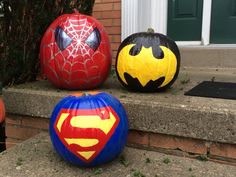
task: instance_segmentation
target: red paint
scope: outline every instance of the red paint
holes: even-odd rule
[[[118,116],[112,108],[112,107],[109,106],[107,107],[92,109],[62,109],[58,115],[54,125],[54,128],[58,136],[61,141],[68,149],[70,151],[83,161],[88,163],[98,156],[107,142],[113,134],[115,130],[118,125],[120,120]],[[114,124],[108,133],[106,135],[101,129],[97,128],[83,128],[73,127],[70,122],[73,117],[77,116],[99,116],[101,120],[109,119],[109,113],[113,114],[116,120]],[[89,147],[82,147],[78,145],[73,144],[69,145],[65,140],[65,138],[74,138],[91,139],[95,139],[99,140],[99,143],[93,146]],[[95,151],[95,152],[89,159],[85,159],[84,157],[77,153],[77,151]],[[61,127],[61,131],[58,130],[57,126],[60,119],[63,113],[69,113],[69,116],[65,120],[62,125]],[[88,122],[89,120],[90,122],[89,117],[88,117]],[[106,126],[105,123],[104,126]]]
[[[93,17],[80,14],[78,12],[71,14],[66,14],[59,17],[50,25],[45,34],[41,42],[40,51],[40,55],[42,74],[46,76],[54,85],[60,88],[75,89],[89,89],[94,88],[98,86],[104,82],[108,75],[110,70],[111,65],[111,61],[110,46],[108,36],[105,31],[103,26],[95,19]],[[73,40],[62,52],[57,44],[55,40],[55,31],[58,26],[63,29],[66,34]],[[98,48],[94,51],[85,41],[91,34],[96,27],[99,31],[101,36],[101,42]]]

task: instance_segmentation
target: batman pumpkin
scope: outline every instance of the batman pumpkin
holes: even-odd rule
[[[127,88],[131,90],[145,92],[163,91],[170,87],[174,82],[178,76],[180,64],[180,55],[179,50],[175,42],[163,34],[151,32],[142,32],[133,34],[126,38],[120,45],[116,59],[116,71],[119,81]]]

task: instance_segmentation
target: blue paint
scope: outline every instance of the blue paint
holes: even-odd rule
[[[95,166],[103,164],[111,161],[115,158],[121,153],[125,146],[127,140],[128,130],[128,121],[125,109],[124,108],[118,99],[107,93],[102,92],[95,95],[83,96],[79,97],[75,96],[69,96],[62,99],[56,106],[51,116],[50,123],[50,135],[52,143],[55,149],[58,153],[61,156],[67,161],[75,165],[82,166]],[[111,106],[118,116],[120,121],[116,128],[114,132],[101,151],[92,161],[88,163],[83,161],[67,149],[61,141],[54,129],[54,125],[57,117],[61,109],[94,109],[99,108],[106,107]]]

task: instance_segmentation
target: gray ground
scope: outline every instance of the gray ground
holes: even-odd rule
[[[236,167],[234,166],[225,165],[207,161],[203,161],[175,156],[167,155],[156,152],[141,150],[126,147],[121,156],[111,163],[95,168],[84,168],[73,166],[64,161],[57,155],[52,147],[49,137],[47,133],[42,133],[35,138],[31,139],[0,154],[0,176],[9,177],[26,177],[28,176],[33,177],[40,176],[66,177],[78,176],[81,177],[97,176],[106,177],[177,177],[236,177]]]

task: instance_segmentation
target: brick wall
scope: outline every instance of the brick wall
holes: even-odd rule
[[[117,52],[119,46],[121,41],[121,0],[96,0],[95,3],[93,11],[93,16],[101,22],[105,28],[109,36],[110,41],[111,45],[111,48],[113,63],[114,64],[115,59]]]
[[[186,157],[195,158],[202,160],[209,160],[222,163],[226,163],[236,165],[236,145],[234,144],[211,142],[195,139],[183,137],[153,133],[149,132],[143,132],[131,130],[128,137],[128,145],[134,147],[149,149],[168,154],[172,154]]]
[[[6,143],[6,147],[9,148],[21,142],[30,138],[43,131],[48,131],[49,125],[49,119],[40,118],[24,116],[10,115],[9,114],[6,118],[6,128],[5,126],[6,132],[6,137],[7,135]]]
[[[236,165],[236,145],[232,144],[228,144],[211,142],[195,139],[154,133],[148,132],[143,132],[134,130],[130,130],[128,138],[128,146],[145,149],[157,151],[164,153],[194,158],[201,158],[214,161],[233,164]],[[7,149],[25,140],[30,138],[43,131],[48,131],[49,125],[49,119],[41,118],[37,117],[21,116],[9,114],[6,118],[6,132],[7,140],[6,138],[7,145]]]

